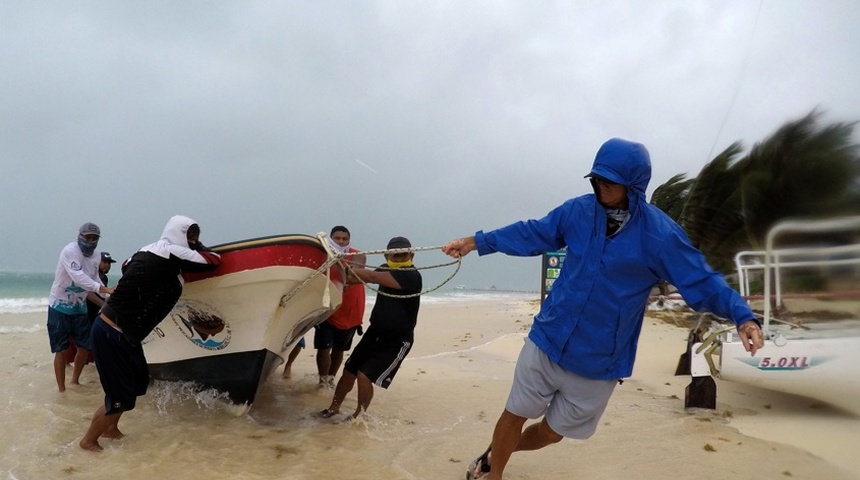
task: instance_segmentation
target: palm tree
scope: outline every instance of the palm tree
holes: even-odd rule
[[[803,118],[787,123],[771,136],[754,146],[747,156],[739,158],[743,149],[740,142],[735,142],[706,165],[695,179],[686,180],[683,174],[676,175],[655,190],[650,202],[666,212],[684,228],[694,245],[704,252],[713,268],[726,273],[733,271],[733,257],[737,251],[745,249],[761,249],[765,234],[775,222],[788,217],[821,217],[860,212],[860,145],[852,143],[853,123],[834,123],[820,128],[817,123],[821,114],[814,110]]]
[[[686,174],[676,174],[665,183],[656,188],[651,197],[650,203],[658,206],[672,218],[677,221],[682,215],[690,189],[695,179],[686,179]]]

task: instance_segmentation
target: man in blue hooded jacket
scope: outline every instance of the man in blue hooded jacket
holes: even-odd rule
[[[698,311],[709,311],[735,322],[746,350],[753,354],[764,345],[762,333],[749,306],[706,262],[703,254],[692,246],[683,229],[658,208],[646,202],[645,194],[651,175],[650,157],[644,145],[613,137],[600,147],[588,176],[595,192],[570,199],[540,219],[521,221],[489,232],[479,231],[473,236],[450,241],[442,251],[457,258],[477,249],[479,256],[497,252],[519,256],[532,256],[567,247],[565,265],[536,317],[517,362],[512,387],[506,406],[495,428],[490,448],[470,465],[467,479],[500,480],[512,452],[539,449],[567,438],[587,439],[593,434],[618,380],[631,375],[648,296],[655,285],[664,279],[675,285],[688,304]],[[543,419],[523,430],[527,418]]]

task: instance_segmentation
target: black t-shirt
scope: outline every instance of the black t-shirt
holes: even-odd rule
[[[123,274],[119,281],[113,294],[109,296],[102,312],[121,328],[126,338],[133,343],[140,343],[170,311],[178,300],[182,292],[182,285],[179,279],[181,271],[181,261],[175,257],[167,259],[150,252],[138,251],[123,267]]]
[[[413,267],[411,268],[401,268],[388,270],[400,285],[402,289],[397,289],[381,286],[378,294],[369,321],[371,326],[367,333],[387,339],[412,341],[414,329],[417,324],[417,319],[420,303],[420,294],[406,298],[392,297],[384,294],[401,296],[420,293],[423,287],[421,273]]]

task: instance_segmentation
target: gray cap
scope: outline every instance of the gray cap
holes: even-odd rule
[[[79,232],[80,235],[88,235],[92,234],[96,235],[100,237],[100,228],[95,224],[91,222],[87,222],[80,227]]]

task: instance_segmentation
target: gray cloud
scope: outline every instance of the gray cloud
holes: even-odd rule
[[[860,70],[860,5],[855,1],[737,1],[721,2],[370,2],[108,2],[0,2],[0,141],[2,220],[0,270],[53,271],[59,250],[86,220],[103,226],[102,248],[121,258],[157,237],[168,217],[179,212],[200,220],[208,244],[279,233],[317,233],[337,224],[349,225],[358,248],[382,248],[389,237],[402,234],[425,246],[545,213],[565,199],[588,191],[583,178],[599,145],[612,135],[636,139],[650,148],[654,165],[652,189],[676,173],[696,173],[712,155],[739,139],[749,147],[787,121],[818,107],[826,111],[825,121],[860,120],[860,98],[853,89]],[[469,258],[455,283],[537,288],[539,273],[536,260]]]

